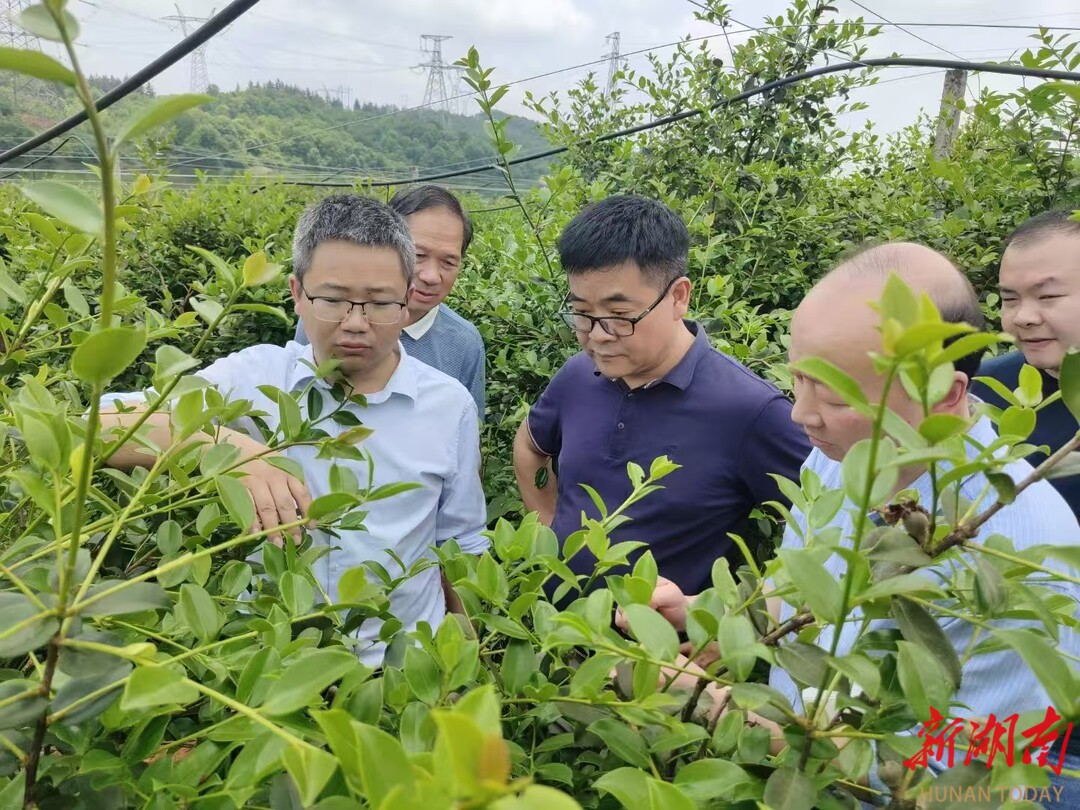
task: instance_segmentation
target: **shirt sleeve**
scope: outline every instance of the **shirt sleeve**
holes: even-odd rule
[[[789,505],[771,474],[778,474],[798,483],[800,476],[800,469],[812,449],[803,429],[791,420],[791,403],[785,398],[778,395],[769,400],[759,413],[752,426],[744,438],[741,452],[743,481],[753,498],[755,504],[762,504],[768,501],[775,501]]]
[[[251,352],[250,348],[244,352],[238,352],[216,360],[204,369],[188,373],[191,376],[197,376],[219,391],[226,400],[230,398],[231,391],[236,386],[245,370],[250,368],[254,365],[242,356],[246,352]],[[147,402],[147,396],[154,397],[157,391],[149,387],[146,391],[122,392],[110,392],[103,395],[99,401],[99,407],[113,409],[117,402],[129,405],[141,404]],[[253,367],[258,368],[257,362]]]
[[[445,481],[436,518],[436,543],[440,545],[449,539],[455,539],[465,553],[478,554],[489,548],[489,540],[481,533],[485,530],[487,508],[480,475],[481,465],[479,423],[471,398],[460,419],[457,440],[456,473]]]
[[[463,381],[476,403],[479,419],[482,423],[485,418],[486,403],[485,350],[482,338],[477,338],[475,349],[467,356],[463,373]]]
[[[561,450],[561,429],[563,377],[566,371],[565,365],[552,379],[530,410],[526,420],[528,429],[534,445],[540,452],[550,457],[558,457]]]

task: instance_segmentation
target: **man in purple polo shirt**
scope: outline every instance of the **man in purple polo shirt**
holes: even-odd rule
[[[553,529],[561,541],[581,527],[581,515],[601,517],[582,484],[592,486],[611,509],[621,504],[631,492],[626,463],[633,461],[647,470],[654,459],[665,455],[682,466],[663,480],[663,487],[629,508],[630,521],[612,532],[613,541],[648,542],[661,574],[691,593],[709,585],[712,563],[720,557],[741,561],[727,533],[744,531],[752,508],[769,500],[784,501],[770,472],[796,480],[810,448],[804,432],[790,421],[791,403],[773,386],[711,346],[700,324],[685,320],[692,284],[686,276],[690,238],[683,220],[660,202],[636,196],[615,196],[587,208],[566,227],[559,242],[560,258],[569,276],[569,311],[561,313],[583,348],[558,371],[519,428],[514,445],[514,468],[525,506]],[[577,574],[592,574],[597,559],[585,548],[568,563]],[[537,488],[537,471],[548,469],[548,483]]]

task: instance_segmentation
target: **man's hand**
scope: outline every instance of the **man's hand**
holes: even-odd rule
[[[243,474],[241,482],[249,490],[257,515],[251,531],[256,532],[294,522],[302,517],[306,518],[312,499],[305,485],[285,472],[266,461],[266,447],[253,441],[240,442],[242,453],[250,459],[238,468]],[[267,537],[277,545],[284,545],[280,532],[272,532]],[[300,541],[300,527],[296,526],[287,531],[296,541]],[[250,458],[261,453],[265,455],[257,458]]]
[[[674,626],[677,631],[684,632],[686,628],[688,606],[692,599],[683,593],[678,585],[672,581],[659,576],[649,606],[660,614]],[[615,619],[617,627],[624,632],[629,629],[629,623],[621,607],[616,613]]]

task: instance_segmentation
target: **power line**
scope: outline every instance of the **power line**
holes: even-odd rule
[[[238,154],[307,138],[356,125],[366,124],[378,120],[428,108],[431,104],[420,104],[414,106],[401,108],[385,113],[332,125],[296,135],[226,151],[211,156],[215,158]],[[513,86],[584,68],[606,63],[606,57],[506,82],[506,86]],[[624,58],[651,52],[655,50],[711,39],[717,35],[709,35],[682,39],[621,54]],[[471,92],[453,96],[449,100],[472,97],[476,92]],[[747,28],[743,31],[737,31],[733,33],[744,33],[752,29]]]
[[[790,85],[828,74],[877,67],[930,67],[938,69],[955,69],[1065,81],[1080,82],[1080,72],[1054,70],[1013,65],[921,58],[887,57],[829,64],[777,79],[722,100],[705,109],[692,109],[602,135],[588,141],[584,144],[589,146],[669,125],[771,92]],[[384,187],[432,182],[469,175],[498,168],[497,163],[489,166],[412,178],[364,183],[371,187]],[[556,156],[567,152],[571,147],[561,146],[506,161],[511,166]],[[297,183],[297,185],[311,185],[327,187],[353,187],[354,183]]]
[[[901,24],[895,23],[857,0],[850,0],[854,5],[872,15],[878,18],[883,22],[890,25],[924,43],[954,58],[963,60],[963,58],[955,53],[909,30]]]
[[[182,41],[96,101],[95,106],[99,113],[132,93],[197,48],[257,4],[260,0],[234,0],[228,6]],[[48,142],[69,131],[87,120],[87,112],[81,111],[14,148],[0,154],[0,166],[36,147]]]

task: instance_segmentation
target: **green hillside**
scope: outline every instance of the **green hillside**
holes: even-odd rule
[[[212,88],[213,101],[177,119],[168,131],[152,142],[130,152],[131,159],[152,155],[177,176],[192,174],[196,169],[217,175],[247,171],[314,180],[329,178],[347,180],[360,176],[389,179],[480,165],[494,158],[481,115],[454,115],[428,109],[408,109],[357,102],[345,109],[338,101],[328,101],[314,92],[278,81],[225,92]],[[0,85],[0,147],[8,148],[73,111],[76,102],[47,94],[34,84],[25,83],[18,88]],[[538,126],[525,119],[513,118],[508,134],[526,153],[549,147]],[[76,138],[56,155],[35,164],[37,170],[80,170],[85,148]],[[152,90],[130,96],[105,114],[109,119],[125,118],[152,98]],[[540,162],[521,167],[520,178],[529,182],[541,176],[547,164]],[[94,77],[93,84],[98,91],[104,93],[121,81],[114,77]],[[83,127],[74,132],[88,142]],[[26,166],[30,157],[11,164]],[[488,180],[472,179],[471,184],[482,185]]]

